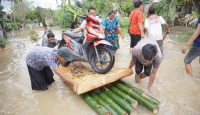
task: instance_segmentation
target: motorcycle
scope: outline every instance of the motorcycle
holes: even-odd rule
[[[106,47],[106,45],[111,46],[113,45],[109,43],[109,42],[105,40],[105,35],[103,31],[100,26],[100,24],[95,18],[95,17],[86,14],[82,15],[76,15],[79,17],[84,18],[87,22],[86,27],[87,33],[85,43],[84,41],[85,37],[80,33],[71,33],[70,30],[66,32],[64,30],[62,33],[62,39],[60,43],[58,48],[65,47],[67,47],[73,56],[73,61],[89,62],[92,67],[94,70],[96,72],[100,74],[104,74],[108,72],[112,69],[113,66],[115,61],[115,57],[113,51]],[[71,63],[69,62],[65,62],[67,63],[62,63],[63,66],[67,66]]]

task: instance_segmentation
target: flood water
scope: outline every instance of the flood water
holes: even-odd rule
[[[65,84],[61,80],[57,75],[53,75],[56,81],[48,87],[48,90],[44,91],[32,91],[31,89],[30,78],[27,70],[26,63],[25,59],[28,52],[38,44],[33,42],[29,39],[29,30],[21,32],[15,32],[9,35],[11,37],[5,51],[0,51],[0,115],[97,115],[84,101],[81,97],[77,95]],[[183,60],[185,55],[181,53],[181,48],[185,45],[185,41],[180,39],[177,35],[191,30],[189,29],[181,30],[182,27],[175,27],[171,29],[171,35],[167,36],[166,40],[164,42],[164,58],[159,69],[150,93],[156,98],[161,101],[160,108],[158,115],[200,115],[200,72],[199,70],[200,66],[198,57],[192,63],[194,77],[190,77],[185,71],[184,64]],[[120,49],[116,53],[116,58],[115,67],[120,67],[124,68],[128,66],[131,59],[131,56],[129,52],[129,47],[130,41],[128,36],[124,40],[120,39]],[[134,75],[128,77],[123,79],[125,81],[137,87],[142,90],[145,90],[147,86],[149,78],[142,79],[140,84],[136,84],[134,79]],[[147,109],[141,105],[137,106],[138,115],[149,115],[153,114]],[[56,38],[61,39],[61,29],[52,29],[55,34]],[[42,29],[38,29],[37,31],[40,37],[44,34]]]

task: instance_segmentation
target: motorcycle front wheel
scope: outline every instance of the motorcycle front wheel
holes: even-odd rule
[[[96,53],[97,52],[94,52],[90,63],[95,72],[99,73],[100,74],[104,74],[108,72],[112,69],[113,66],[115,61],[115,57],[113,51],[108,48],[104,46],[100,46],[102,47],[97,47],[98,57]]]

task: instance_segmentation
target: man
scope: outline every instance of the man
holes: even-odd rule
[[[46,35],[50,33],[52,33],[52,31],[49,27],[48,29],[46,24],[43,24],[44,30],[44,36],[43,34],[42,38]]]
[[[97,20],[101,21],[97,15],[96,17],[96,9],[95,8],[91,6],[91,7],[88,8],[88,11],[89,15],[94,16],[96,19]],[[75,33],[76,33],[80,32],[84,30],[87,23],[87,21],[85,20],[83,20],[81,26],[73,31],[70,32]]]
[[[133,49],[132,55],[132,59],[130,63],[129,68],[130,70],[135,64],[136,66],[136,70],[135,79],[136,83],[140,83],[140,79],[142,79],[146,77],[146,76],[150,76],[150,77],[147,89],[146,89],[145,93],[147,93],[149,92],[152,85],[154,81],[157,71],[162,60],[162,54],[160,49],[156,41],[152,39],[148,38],[143,38],[145,39],[140,40],[137,44]],[[143,69],[144,67],[144,71],[145,72],[141,73]],[[152,68],[153,65],[153,70]]]
[[[192,36],[186,44],[184,48],[182,48],[182,53],[184,53],[185,54],[190,44],[193,42],[193,44],[189,51],[185,57],[185,60],[184,58],[186,72],[190,75],[193,76],[191,63],[198,55],[199,57],[200,51],[200,17],[199,17],[196,29]]]
[[[133,48],[138,42],[139,40],[140,42],[141,38],[144,38],[143,25],[143,19],[142,6],[143,8],[142,1],[140,0],[136,1],[134,3],[135,8],[131,13],[129,17],[130,21],[130,26],[129,30],[131,39],[130,48],[130,53],[132,53]]]
[[[77,84],[72,81],[63,74],[58,67],[57,63],[56,62],[58,59],[61,63],[62,62],[72,61],[73,57],[69,50],[65,47],[63,47],[56,51],[55,49],[46,47],[37,47],[29,52],[26,58],[26,61],[30,77],[31,82],[32,90],[48,90],[47,85],[49,85],[53,83],[55,81],[53,77],[53,73],[52,70],[64,81],[62,82],[67,82],[74,87],[72,88],[75,89],[77,85]]]
[[[44,37],[42,41],[42,46],[46,46],[52,48],[53,48],[58,44],[58,40],[54,38],[54,34],[53,33],[49,33],[48,35],[47,33],[47,37]]]
[[[162,27],[161,25],[162,23],[165,27],[166,29],[166,33],[167,35],[170,31],[168,25],[162,17],[160,16],[155,15],[155,8],[154,6],[150,6],[148,12],[150,16],[145,20],[145,24],[144,33],[148,30],[148,38],[150,38],[156,40],[160,48],[162,53],[163,53],[163,42]]]

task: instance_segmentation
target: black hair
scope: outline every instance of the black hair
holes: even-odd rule
[[[115,14],[116,13],[115,10],[111,9],[108,11],[108,16],[114,13]]]
[[[155,12],[155,7],[154,6],[150,6],[148,10],[149,15],[150,14],[154,14]]]
[[[42,25],[45,27],[47,27],[47,25],[45,24]]]
[[[140,0],[138,0],[134,2],[134,6],[135,8],[139,8],[140,6],[141,4],[142,6],[142,1]]]
[[[143,46],[142,51],[143,57],[147,60],[151,61],[156,55],[157,53],[157,49],[156,45],[150,44],[145,44],[147,45]]]
[[[47,34],[47,38],[49,39],[50,38],[55,37],[53,33],[51,32]]]
[[[90,10],[95,10],[96,12],[96,8],[95,8],[92,6],[91,6],[88,8],[88,12],[90,12]]]

